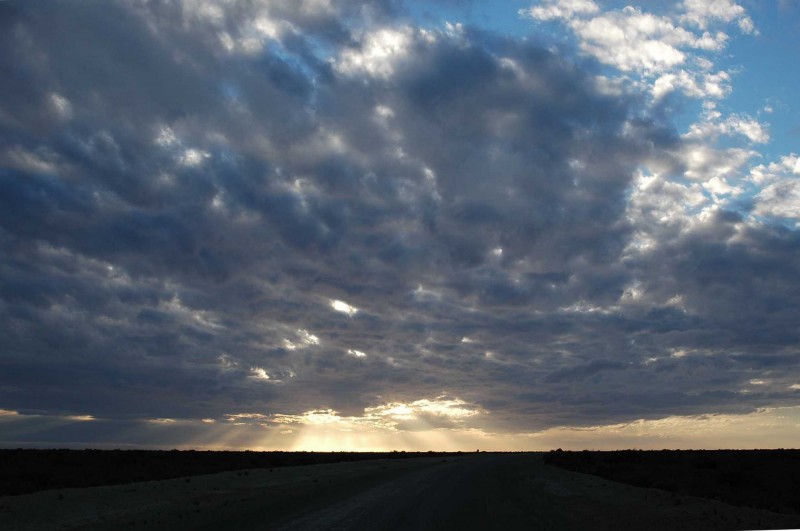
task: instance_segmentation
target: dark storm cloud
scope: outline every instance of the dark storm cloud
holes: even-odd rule
[[[394,3],[252,2],[231,4],[168,1],[0,3],[0,145],[0,311],[3,349],[0,355],[0,408],[30,413],[87,414],[110,419],[221,417],[230,413],[293,413],[328,408],[359,416],[367,406],[450,394],[483,407],[493,428],[511,430],[707,411],[736,411],[788,401],[783,395],[738,394],[743,384],[767,371],[784,371],[788,383],[796,365],[797,235],[768,227],[748,228],[731,244],[736,219],[720,215],[665,243],[645,259],[624,256],[636,228],[627,211],[628,189],[637,166],[682,142],[633,98],[606,95],[595,86],[591,72],[541,45],[468,29],[447,33],[403,26],[401,9]],[[336,311],[331,301],[341,300],[358,312]],[[390,46],[397,52],[377,59],[370,54]],[[680,294],[683,307],[665,303]],[[624,298],[634,284],[639,298]]]

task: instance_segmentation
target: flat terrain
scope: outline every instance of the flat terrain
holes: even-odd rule
[[[311,452],[257,451],[100,450],[39,449],[0,449],[0,496],[23,494],[51,489],[125,484],[144,481],[160,480],[238,470],[261,468],[273,468],[381,459],[403,459],[423,456],[432,457],[445,457],[456,454],[449,452]]]
[[[573,471],[596,475],[610,480],[641,487],[652,487],[677,493],[716,499],[739,506],[749,506],[781,513],[800,515],[800,450],[664,450],[658,451],[620,450],[616,451],[553,451],[544,456],[545,463]]]
[[[364,461],[285,468],[241,470],[194,477],[78,489],[51,490],[16,496],[0,497],[0,529],[194,529],[345,530],[384,529],[388,530],[551,529],[757,529],[800,528],[800,516],[778,514],[756,509],[731,506],[723,502],[616,483],[600,478],[545,465],[540,454],[465,454],[458,456]]]

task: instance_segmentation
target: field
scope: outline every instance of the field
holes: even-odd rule
[[[646,451],[624,450],[608,452],[549,452],[544,459],[545,463],[573,471],[595,475],[611,480],[636,486],[661,489],[675,493],[717,499],[734,505],[754,507],[782,513],[800,514],[800,450],[760,450]]]
[[[800,515],[741,506],[685,492],[630,485],[562,468],[570,459],[601,464],[607,455],[560,452],[545,453],[355,454],[277,453],[273,454],[182,452],[122,452],[124,458],[113,452],[88,452],[79,454],[87,471],[99,471],[126,460],[142,465],[135,476],[109,471],[107,475],[137,479],[147,470],[158,474],[183,472],[190,462],[198,468],[235,464],[234,470],[111,485],[76,488],[52,487],[37,492],[0,496],[0,528],[5,530],[72,529],[176,529],[362,530],[607,529],[697,530],[704,529],[777,529],[800,528]],[[692,478],[697,453],[677,453],[670,466],[653,465],[656,474]],[[609,470],[616,466],[629,471],[649,464],[639,453],[625,461],[616,453],[606,461]],[[52,478],[65,477],[74,454],[62,453],[61,472]],[[56,453],[28,454],[27,461],[53,457]],[[32,451],[16,451],[21,453],[2,453],[5,466],[9,455],[23,455]],[[775,454],[764,453],[755,457],[770,460]],[[239,468],[261,460],[255,467]],[[546,463],[560,460],[557,467]],[[690,457],[690,465],[681,462]]]
[[[16,495],[51,489],[89,487],[168,479],[247,469],[271,469],[284,467],[380,459],[403,459],[427,454],[399,452],[309,452],[195,451],[109,450],[28,449],[0,449],[0,495]],[[453,455],[445,452],[429,452],[432,457]]]

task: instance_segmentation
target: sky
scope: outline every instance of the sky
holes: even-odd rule
[[[795,94],[800,82],[800,5],[797,1],[695,0],[625,2],[593,0],[106,0],[6,0],[0,7],[0,446],[320,450],[544,450],[555,448],[769,448],[797,446],[800,424],[800,109]]]

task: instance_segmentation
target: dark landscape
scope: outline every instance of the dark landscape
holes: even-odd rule
[[[40,449],[0,449],[0,495],[16,495],[51,489],[72,488],[122,484],[144,481],[160,480],[247,469],[270,469],[282,467],[357,461],[369,459],[395,459],[418,457],[423,454],[411,452],[295,452],[211,451],[101,450]],[[445,452],[429,452],[434,457],[453,455]]]
[[[469,453],[407,452],[369,453],[142,451],[8,450],[1,452],[3,494],[0,498],[0,525],[4,529],[358,529],[783,529],[800,527],[796,485],[800,470],[800,452],[793,450],[757,451],[669,451]],[[8,495],[25,487],[27,494]]]
[[[678,451],[674,450],[652,451],[622,450],[602,452],[570,452],[556,451],[548,453],[544,458],[544,463],[573,471],[595,475],[614,481],[645,488],[655,488],[679,494],[715,499],[738,506],[753,507],[786,514],[800,514],[800,450],[688,450]]]

